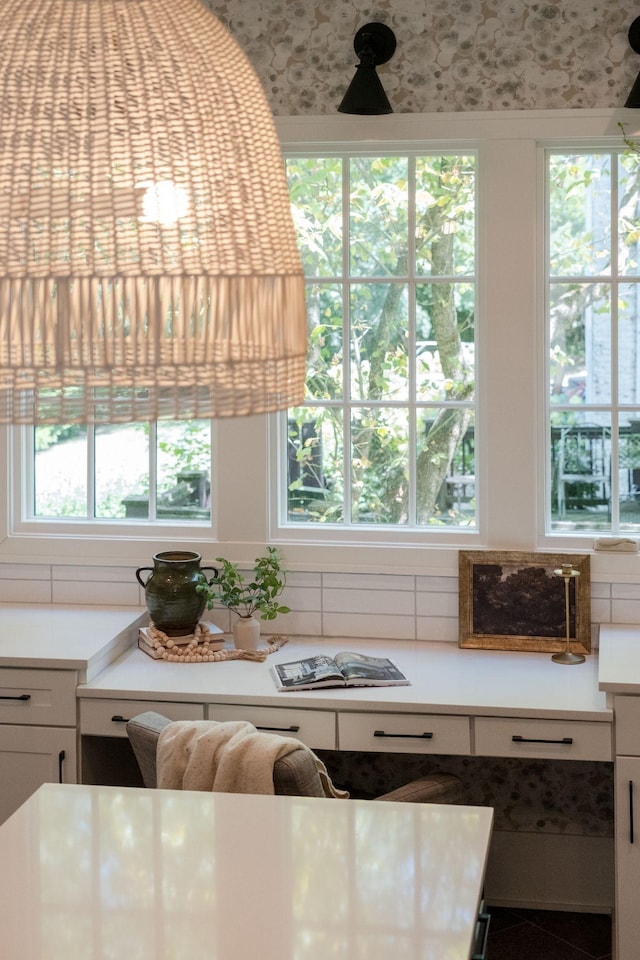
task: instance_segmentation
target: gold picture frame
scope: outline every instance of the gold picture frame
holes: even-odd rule
[[[566,610],[564,578],[553,572],[569,564],[580,574],[570,579],[570,651],[587,655],[591,650],[590,555],[515,552],[511,551],[459,551],[459,647],[470,648],[557,653],[566,649]]]

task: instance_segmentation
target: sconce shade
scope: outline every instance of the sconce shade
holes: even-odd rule
[[[369,115],[380,115],[392,113],[393,111],[376,70],[376,66],[386,62],[392,57],[396,47],[395,34],[384,24],[375,22],[366,25],[358,30],[354,39],[354,49],[360,60],[355,75],[338,108],[339,112],[350,114]]]
[[[635,53],[640,54],[640,16],[632,22],[628,32],[628,39],[631,47]],[[640,108],[640,72],[634,83],[625,103],[625,107],[630,108]]]
[[[306,349],[304,284],[281,153],[272,117],[258,78],[232,36],[199,0],[4,0],[0,6],[0,85],[2,92],[0,152],[0,423],[123,422],[158,418],[181,419],[251,414],[286,408],[303,399]]]

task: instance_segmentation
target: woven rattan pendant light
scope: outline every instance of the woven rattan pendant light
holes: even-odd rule
[[[0,421],[7,423],[121,422],[159,418],[177,419],[251,414],[285,408],[302,400],[305,370],[306,328],[302,272],[281,156],[271,114],[256,75],[232,37],[200,0],[1,0],[0,17]]]

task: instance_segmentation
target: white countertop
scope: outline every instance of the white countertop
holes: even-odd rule
[[[601,690],[611,693],[626,694],[640,694],[640,624],[607,624],[600,627],[599,684]]]
[[[95,677],[100,670],[137,640],[138,625],[148,619],[146,611],[133,607],[122,607],[83,605],[41,605],[0,603],[0,666],[78,670],[89,679]]]
[[[2,960],[102,960],[106,956],[150,960],[250,960],[325,960],[329,957],[410,958],[417,960],[469,960],[490,837],[492,812],[490,808],[364,801],[203,793],[45,784],[0,829],[0,920]]]
[[[607,707],[606,694],[598,689],[598,656],[590,655],[583,664],[572,666],[555,664],[547,654],[461,649],[456,644],[443,642],[324,639],[291,641],[261,663],[238,661],[190,664],[155,661],[134,647],[92,681],[78,688],[78,696],[85,698],[148,699],[283,706],[330,709],[392,709],[396,705],[403,712],[436,712],[518,717],[564,718],[612,722],[612,710]],[[268,670],[271,663],[294,660],[320,652],[329,654],[350,649],[393,658],[412,683],[399,687],[325,688],[321,690],[278,693]]]

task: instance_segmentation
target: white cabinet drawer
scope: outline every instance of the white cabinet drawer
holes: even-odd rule
[[[617,755],[640,756],[640,696],[628,696],[616,695],[614,699],[615,731],[615,738],[616,742],[615,751]]]
[[[14,668],[0,668],[0,723],[52,725],[62,725],[75,726],[76,718],[76,707],[75,702],[77,679],[75,670],[49,670]]]
[[[154,711],[161,714],[171,720],[201,720],[205,718],[204,704],[160,701],[101,699],[81,699],[80,704],[80,734],[85,735],[119,737],[126,737],[126,721],[145,711]]]
[[[612,759],[612,724],[601,722],[480,717],[475,719],[475,754],[479,756],[494,756],[551,759],[592,760],[606,761]]]
[[[278,708],[221,704],[208,704],[208,719],[219,721],[244,720],[254,724],[257,729],[298,739],[312,749],[336,749],[335,716],[333,711],[306,710],[291,708]]]
[[[340,750],[355,750],[399,753],[468,755],[471,751],[469,718],[461,716],[418,714],[397,714],[385,713],[377,714],[340,712],[338,716],[338,741]]]

